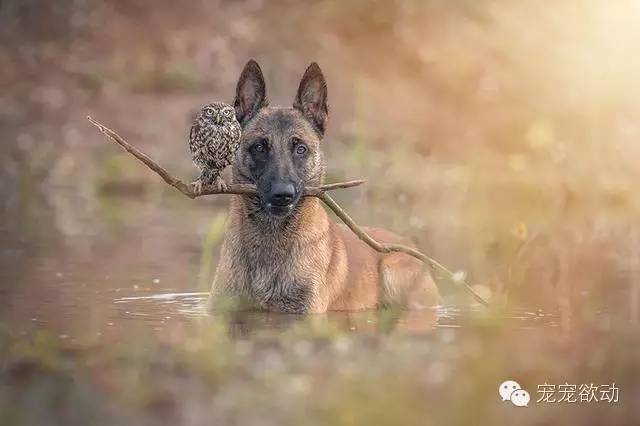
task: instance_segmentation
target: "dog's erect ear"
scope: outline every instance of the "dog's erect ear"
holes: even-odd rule
[[[318,64],[314,62],[308,67],[303,76],[293,105],[296,109],[300,110],[308,120],[309,119],[321,136],[324,134],[326,123],[328,117],[327,90],[326,81]]]
[[[262,107],[268,106],[268,101],[266,95],[266,87],[263,75],[259,65],[255,60],[251,59],[246,64],[240,76],[236,89],[236,97],[234,103],[236,117],[243,127]]]

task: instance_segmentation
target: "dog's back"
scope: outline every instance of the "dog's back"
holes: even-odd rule
[[[233,182],[256,184],[259,196],[233,196],[225,239],[211,292],[213,304],[229,297],[256,307],[283,312],[299,313],[369,309],[388,303],[398,303],[411,309],[437,304],[439,297],[436,287],[424,265],[415,259],[400,253],[382,255],[363,243],[350,230],[331,221],[317,198],[302,196],[303,187],[321,185],[324,175],[324,161],[321,145],[328,113],[326,84],[318,65],[312,64],[305,72],[292,108],[269,107],[263,76],[258,64],[250,60],[240,76],[235,101],[236,114],[243,128],[242,140],[233,167]],[[381,242],[408,243],[399,237],[381,229],[369,229],[370,235]]]
[[[425,265],[416,259],[401,253],[385,254],[377,252],[363,242],[350,230],[346,226],[331,223],[334,238],[342,248],[347,270],[345,279],[326,282],[328,286],[337,289],[332,293],[336,296],[328,301],[327,310],[338,310],[367,309],[388,304],[396,304],[413,309],[423,308],[437,304],[439,299],[438,291]],[[371,237],[382,243],[397,243],[412,246],[411,242],[386,230],[377,228],[363,228]]]

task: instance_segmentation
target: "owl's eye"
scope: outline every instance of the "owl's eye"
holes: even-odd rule
[[[205,109],[205,113],[208,117],[209,116],[213,115],[213,109],[211,108],[207,108]]]
[[[233,112],[233,110],[231,109],[226,109],[224,112],[224,116],[228,118],[230,118],[232,116]]]

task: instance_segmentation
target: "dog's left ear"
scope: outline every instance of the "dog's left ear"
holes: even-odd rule
[[[302,77],[296,97],[293,106],[302,112],[305,117],[310,121],[321,136],[324,134],[325,129],[328,116],[327,93],[326,81],[318,64],[314,62],[307,69]]]

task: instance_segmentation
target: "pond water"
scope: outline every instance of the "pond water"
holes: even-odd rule
[[[59,188],[52,199],[31,200],[14,211],[12,222],[5,223],[2,253],[2,285],[0,289],[3,305],[0,321],[8,323],[14,332],[23,333],[40,329],[51,330],[66,339],[90,336],[117,336],[119,331],[141,326],[160,331],[175,324],[187,324],[210,316],[205,307],[208,286],[213,273],[226,210],[224,203],[190,203],[165,193],[139,200],[126,198],[101,198],[93,205],[70,189]],[[396,330],[425,331],[436,328],[461,327],[464,323],[484,315],[486,308],[461,304],[444,306],[421,312],[388,312],[330,313],[323,316],[325,321],[347,331],[376,331],[391,320]],[[509,324],[515,329],[559,327],[558,314],[537,309],[512,309],[498,312],[496,319]],[[257,329],[282,329],[301,318],[290,315],[254,312],[235,314],[232,320]]]
[[[115,334],[138,323],[160,331],[173,323],[187,324],[197,318],[208,317],[204,304],[217,258],[217,251],[223,236],[223,227],[226,211],[226,200],[186,201],[170,189],[137,197],[86,196],[76,188],[57,188],[46,196],[9,200],[7,214],[3,229],[4,241],[0,255],[2,284],[0,290],[3,303],[0,321],[8,322],[13,330],[21,332],[42,328],[54,330],[62,336]],[[382,319],[394,319],[395,328],[424,330],[445,327],[458,327],[486,314],[484,307],[470,305],[463,297],[426,313],[331,313],[325,316],[328,321],[349,330],[376,329]],[[560,326],[560,312],[553,308],[512,308],[491,313],[496,319],[517,329],[536,328],[556,328]],[[279,316],[288,320],[277,320],[278,314],[238,313],[236,320],[241,321],[244,314],[256,328],[278,328],[292,321],[288,315]],[[602,310],[597,314],[607,318],[607,310]]]
[[[145,287],[138,284],[122,287],[122,279],[116,274],[103,277],[102,286],[97,289],[88,284],[71,279],[57,270],[70,267],[48,258],[46,263],[57,267],[50,270],[42,267],[38,268],[39,277],[5,292],[5,303],[1,320],[10,322],[14,331],[22,333],[40,329],[54,330],[65,340],[94,333],[98,336],[118,334],[118,330],[126,330],[140,326],[159,332],[169,328],[174,324],[190,324],[202,319],[217,319],[205,308],[209,292],[176,287],[152,276],[147,278],[151,285]],[[486,308],[479,306],[458,306],[444,305],[427,310],[414,312],[392,311],[334,312],[314,316],[348,332],[377,331],[391,323],[399,331],[428,331],[432,329],[462,327],[465,323],[484,316]],[[516,310],[512,309],[494,313],[494,319],[505,322],[515,329],[555,328],[559,326],[559,314],[545,311]],[[226,316],[224,320],[243,325],[251,330],[281,330],[305,317],[301,316],[260,312],[237,312],[230,318]],[[38,262],[32,256],[29,262]]]

